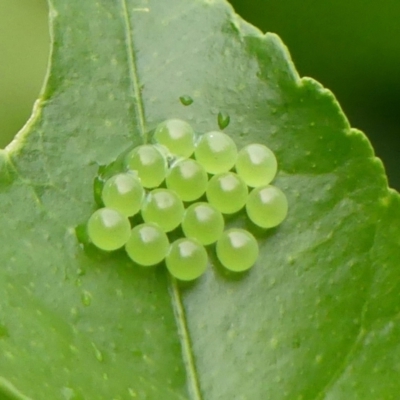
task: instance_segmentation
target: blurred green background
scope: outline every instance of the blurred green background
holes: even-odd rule
[[[268,31],[278,33],[288,47],[297,68],[301,76],[311,76],[333,91],[353,126],[365,132],[373,144],[377,155],[384,161],[391,186],[400,190],[400,22],[400,0],[230,0],[231,3],[240,15],[257,26],[264,32]]]
[[[375,148],[377,155],[383,159],[388,173],[391,186],[400,189],[400,25],[400,0],[254,0],[231,0],[231,3],[239,14],[262,30],[278,33],[289,48],[297,68],[302,76],[312,76],[334,92],[353,126],[363,130],[369,137]],[[49,39],[47,23],[47,9],[45,0],[0,0],[0,147],[4,147],[20,129],[29,117],[33,103],[38,95],[44,78],[49,48]]]
[[[45,74],[49,49],[49,39],[47,17],[47,6],[45,0],[0,0],[0,148],[8,144],[29,117],[32,109],[33,103],[38,96]]]

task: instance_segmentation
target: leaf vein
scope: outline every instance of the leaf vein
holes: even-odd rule
[[[129,68],[130,79],[132,86],[133,96],[135,99],[136,113],[139,121],[139,128],[144,142],[148,141],[145,125],[144,108],[142,98],[140,92],[140,88],[137,67],[136,68],[135,55],[133,41],[131,33],[132,29],[130,22],[127,4],[126,0],[121,0],[122,7],[124,20],[125,32],[125,39],[126,43]]]
[[[200,400],[202,399],[193,355],[191,349],[191,345],[184,311],[178,286],[175,278],[170,277],[170,293],[172,301],[173,309],[178,330],[178,334],[181,341],[183,361],[185,365],[188,378],[188,389],[192,399],[195,400]]]
[[[185,313],[178,287],[176,280],[170,276],[169,285],[172,307],[174,312],[175,320],[182,349],[182,355],[185,368],[186,369],[188,390],[192,400],[202,400],[198,378],[198,375],[195,366],[194,358],[192,352],[190,338],[186,322]],[[127,0],[121,0],[125,24],[126,45],[127,47],[130,76],[135,99],[136,99],[136,110],[142,137],[145,143],[148,139],[146,131],[144,109],[143,101],[141,96],[139,80],[134,54],[134,46],[132,36],[132,31],[127,4]]]
[[[361,326],[361,328],[353,343],[350,347],[343,361],[336,370],[329,381],[316,396],[314,400],[322,400],[328,392],[339,379],[350,363],[350,361],[353,357],[360,341],[364,338],[366,332]]]
[[[363,305],[361,309],[360,327],[358,333],[350,347],[349,347],[345,356],[342,363],[338,366],[325,386],[319,391],[315,397],[315,400],[321,400],[325,397],[328,392],[339,380],[354,357],[358,346],[368,332],[365,327],[365,316],[368,307],[371,289],[373,282],[373,276],[370,280],[369,290],[367,291],[365,299]],[[374,243],[377,232],[375,228]]]

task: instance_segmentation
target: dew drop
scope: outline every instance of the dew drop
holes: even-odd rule
[[[189,96],[188,95],[184,95],[179,98],[179,99],[181,103],[185,106],[188,106],[192,104],[193,103],[193,99]]]
[[[218,115],[218,124],[220,129],[222,130],[226,128],[229,125],[230,121],[230,117],[227,113],[223,112],[219,112]]]
[[[83,291],[81,297],[82,304],[85,306],[90,306],[92,301],[92,297],[91,293],[87,291]]]

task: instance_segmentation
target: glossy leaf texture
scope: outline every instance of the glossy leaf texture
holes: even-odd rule
[[[104,0],[72,1],[52,0],[50,20],[53,37],[51,63],[46,85],[30,122],[0,157],[1,250],[0,255],[0,398],[11,399],[107,399],[327,399],[395,399],[399,391],[400,275],[398,266],[400,201],[397,193],[388,189],[384,170],[363,134],[351,128],[332,94],[310,78],[299,78],[286,49],[275,34],[264,35],[235,15],[229,5],[221,0]],[[80,245],[74,231],[95,209],[92,190],[98,166],[112,162],[122,152],[149,139],[147,133],[167,118],[185,118],[199,133],[218,129],[218,113],[229,115],[230,123],[224,130],[240,147],[257,141],[271,147],[280,162],[276,184],[289,196],[290,214],[282,226],[265,232],[250,226],[243,214],[229,219],[228,226],[248,227],[259,240],[261,255],[254,269],[240,275],[225,273],[210,249],[211,264],[207,273],[193,284],[181,284],[169,278],[165,268],[143,269],[131,263],[123,251],[109,255]],[[184,107],[179,98],[188,95],[194,102]]]

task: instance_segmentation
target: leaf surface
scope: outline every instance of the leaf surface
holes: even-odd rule
[[[350,127],[332,94],[310,78],[299,79],[284,45],[272,34],[263,35],[237,17],[225,2],[218,0],[171,0],[69,1],[53,0],[51,10],[53,49],[48,81],[30,122],[11,145],[1,153],[0,203],[2,210],[0,289],[0,396],[9,399],[215,399],[395,399],[400,388],[399,373],[399,226],[400,202],[398,194],[388,189],[384,171],[364,135]],[[207,274],[192,285],[182,285],[169,278],[164,268],[145,270],[133,265],[122,251],[109,255],[81,249],[74,229],[93,212],[92,183],[99,165],[111,163],[121,152],[148,139],[147,133],[165,118],[177,117],[188,120],[199,133],[218,128],[219,113],[228,113],[231,123],[226,129],[240,147],[253,141],[267,144],[277,155],[281,167],[275,183],[289,196],[290,217],[279,228],[264,232],[249,226],[242,214],[228,224],[248,227],[258,237],[262,254],[253,270],[240,276],[225,274],[210,249],[211,265]],[[195,102],[185,108],[178,98],[190,95]]]

